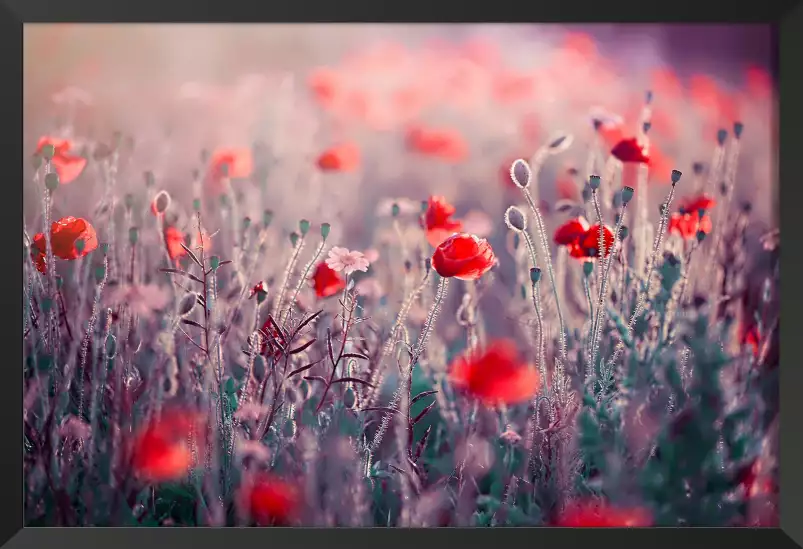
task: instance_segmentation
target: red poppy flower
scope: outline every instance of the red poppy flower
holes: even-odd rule
[[[265,281],[261,281],[254,286],[251,290],[249,298],[252,298],[257,295],[260,294],[266,295],[268,293],[268,289],[267,285]]]
[[[600,225],[596,224],[590,227],[572,250],[571,253],[572,257],[586,258],[600,257],[599,243]],[[606,257],[610,254],[614,241],[614,236],[613,232],[608,226],[602,228],[605,251],[604,256]]]
[[[758,359],[760,350],[760,335],[758,329],[758,327],[755,322],[747,322],[743,321],[740,326],[739,333],[739,341],[742,346],[749,346],[751,349],[755,359]]]
[[[583,237],[590,227],[587,221],[582,217],[578,217],[570,220],[559,227],[554,234],[554,240],[558,245],[565,246],[571,246],[575,244],[579,238]]]
[[[447,202],[445,198],[441,196],[430,196],[427,209],[421,221],[422,226],[426,231],[426,236],[428,241],[433,247],[437,247],[445,240],[455,233],[462,232],[463,226],[461,222],[451,219],[455,212],[455,208]]]
[[[714,198],[705,194],[697,196],[689,197],[681,201],[680,210],[685,213],[698,213],[700,210],[709,211],[717,204]]]
[[[317,267],[313,275],[313,287],[316,294],[319,298],[324,298],[329,297],[343,291],[346,287],[346,282],[337,272],[332,269],[323,261]]]
[[[649,527],[652,523],[651,514],[645,509],[636,507],[630,508],[617,508],[601,502],[593,501],[581,501],[569,504],[555,523],[555,526],[568,527]]]
[[[249,509],[251,516],[255,522],[262,526],[274,524],[286,525],[296,518],[300,507],[301,499],[301,493],[295,485],[272,475],[261,474],[251,483],[247,490],[243,490],[243,496],[247,498],[243,503]]]
[[[36,153],[41,154],[42,150],[45,145],[54,145],[55,153],[51,161],[51,164],[58,175],[60,184],[67,184],[75,180],[83,171],[87,163],[87,159],[82,157],[69,154],[72,144],[69,140],[65,140],[48,137],[41,137],[38,143]]]
[[[468,148],[464,139],[456,130],[424,128],[419,127],[408,131],[406,141],[409,149],[420,154],[441,159],[448,162],[458,162],[464,160],[468,154]]]
[[[165,482],[183,479],[191,468],[195,466],[197,457],[206,445],[203,439],[205,432],[205,422],[202,416],[182,410],[171,410],[164,413],[159,420],[153,422],[141,431],[133,441],[132,467],[137,475],[152,482]],[[191,436],[196,437],[195,453],[190,445]]]
[[[676,73],[671,68],[659,68],[652,72],[650,81],[651,88],[662,101],[667,100],[680,100],[683,96],[683,87]]]
[[[712,227],[712,223],[711,219],[707,214],[700,219],[699,210],[692,213],[676,213],[671,215],[669,222],[669,233],[681,236],[685,241],[696,237],[697,234],[700,230],[706,234],[710,234]]]
[[[621,140],[612,148],[611,153],[614,157],[624,163],[637,163],[648,164],[650,160],[643,147],[639,142],[637,138],[626,138]]]
[[[327,150],[320,155],[317,160],[318,168],[324,171],[330,171],[353,172],[360,166],[360,151],[356,144],[350,142],[335,146]]]
[[[459,233],[450,237],[439,245],[432,256],[432,264],[438,274],[445,278],[453,277],[462,280],[477,280],[494,266],[496,259],[490,244],[485,240],[471,234]]]
[[[535,89],[535,81],[531,76],[524,74],[520,74],[512,73],[503,73],[498,76],[494,84],[494,96],[496,100],[503,104],[508,104],[519,103],[532,100]]]
[[[479,353],[468,353],[456,359],[450,367],[450,379],[454,385],[490,407],[499,404],[516,404],[530,399],[539,389],[541,381],[537,370],[521,362],[514,342],[507,340],[497,340]]]
[[[308,85],[317,103],[323,107],[332,107],[338,97],[340,90],[340,80],[337,74],[334,70],[326,68],[322,68],[313,72],[308,79]]]
[[[283,350],[287,343],[286,339],[273,317],[269,315],[260,330],[262,334],[262,344],[260,354],[272,357],[276,361],[282,356]]]
[[[95,230],[90,223],[81,218],[65,217],[51,224],[51,233],[50,238],[52,251],[54,256],[65,260],[72,260],[86,255],[97,248],[98,242]],[[34,236],[32,244],[32,256],[39,271],[45,274],[46,270],[45,258],[46,254],[46,242],[44,233],[39,233]],[[80,252],[75,244],[80,241],[84,243]]]
[[[771,75],[764,69],[760,67],[752,66],[746,70],[747,92],[754,98],[760,100],[765,100],[771,97],[773,92],[773,80]]]
[[[221,149],[214,152],[211,157],[210,164],[210,173],[212,180],[216,182],[226,177],[230,179],[241,179],[250,177],[253,171],[253,162],[252,151],[247,148],[242,148],[238,149]]]
[[[185,235],[180,230],[173,226],[170,226],[164,229],[164,236],[165,242],[170,259],[176,261],[184,256],[188,253],[181,244],[185,244]]]

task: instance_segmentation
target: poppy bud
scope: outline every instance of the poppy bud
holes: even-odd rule
[[[209,151],[206,149],[201,149],[199,157],[202,163],[205,164],[209,161],[210,155]]]
[[[622,240],[626,239],[629,234],[629,230],[627,226],[623,225],[620,227],[620,231],[619,236],[621,241]]]
[[[592,262],[588,261],[584,263],[583,268],[584,275],[587,277],[591,275],[593,271],[594,265]]]
[[[153,172],[149,171],[145,171],[143,175],[146,188],[154,187],[155,183],[155,178]]]
[[[589,184],[592,190],[597,190],[601,184],[601,180],[600,176],[596,175],[591,175],[589,178]]]
[[[310,226],[310,222],[306,219],[302,219],[299,223],[299,227],[301,235],[306,235],[309,230]]]
[[[634,190],[632,187],[626,186],[622,189],[622,191],[621,195],[623,203],[625,204],[629,203],[632,198],[634,194]]]
[[[56,276],[56,285],[58,290],[61,290],[63,286],[64,282],[63,277],[59,276]]]
[[[678,183],[680,181],[682,174],[683,173],[678,170],[672,170],[671,175],[671,180],[673,184],[673,185]]]
[[[154,197],[151,207],[152,212],[156,215],[161,215],[165,213],[169,207],[171,203],[171,197],[166,191],[162,190]]]
[[[129,241],[131,245],[135,245],[137,243],[138,239],[138,228],[132,226],[129,230]]]
[[[200,211],[201,207],[201,200],[199,199],[194,199],[193,202],[193,208],[195,212]]]
[[[100,265],[95,268],[94,274],[97,281],[102,281],[105,277],[106,273],[106,269],[104,265]]]
[[[427,258],[425,261],[425,272],[428,273],[431,269],[432,264],[431,262],[431,258]]]
[[[505,224],[512,230],[521,232],[526,230],[527,227],[525,215],[516,206],[510,206],[506,211],[504,215]]]
[[[719,129],[717,133],[717,141],[719,145],[719,146],[723,146],[727,138],[727,130],[723,129]]]
[[[40,307],[43,313],[45,313],[49,312],[52,308],[52,299],[48,298],[43,298],[41,301]]]
[[[222,208],[226,208],[230,205],[229,196],[226,194],[221,194],[219,198],[220,204]]]
[[[292,246],[295,247],[298,243],[300,236],[299,234],[295,232],[291,232],[289,236],[290,240]]]
[[[644,133],[647,134],[651,128],[651,122],[649,121],[645,121],[643,124],[642,128]]]
[[[645,93],[645,103],[650,105],[653,99],[653,93],[651,90],[647,90]]]
[[[326,239],[330,233],[331,229],[331,225],[328,223],[323,223],[321,226],[321,230],[320,230],[322,238]]]
[[[422,201],[421,204],[421,213],[426,213],[426,210],[427,212],[429,206],[429,202],[427,201]]]
[[[744,128],[744,126],[742,122],[737,121],[734,124],[733,130],[735,136],[738,140],[740,138]]]
[[[526,300],[527,298],[527,290],[525,285],[523,283],[520,287],[520,291],[522,300]]]
[[[220,260],[219,256],[213,256],[211,257],[210,258],[210,267],[212,270],[216,270],[219,268],[220,264]]]
[[[53,144],[45,144],[41,149],[41,153],[43,158],[49,162],[55,155],[55,148]]]
[[[541,269],[536,267],[534,267],[530,269],[530,279],[533,285],[537,284],[540,281],[541,277]]]
[[[219,168],[221,177],[227,178],[229,175],[229,164],[226,162],[220,164]]]
[[[584,202],[588,202],[591,198],[591,190],[590,185],[586,184],[583,189],[581,194],[583,201]]]
[[[104,255],[108,255],[110,247],[110,244],[108,243],[105,243],[101,244],[101,250]]]
[[[344,392],[343,402],[345,407],[352,410],[355,406],[357,401],[355,391],[350,387]]]
[[[242,223],[243,230],[247,230],[250,228],[251,224],[251,218],[247,216],[243,218]]]
[[[57,172],[53,172],[45,174],[45,186],[48,191],[53,192],[58,188],[59,184],[59,178]]]
[[[510,175],[511,179],[516,186],[522,189],[529,187],[531,176],[531,170],[529,165],[524,159],[516,159],[512,164],[510,170]]]
[[[110,360],[115,358],[116,356],[117,345],[117,341],[114,335],[109,334],[106,338],[105,345],[105,349],[107,354],[107,358]]]
[[[404,265],[405,272],[409,272],[408,273],[412,270],[412,262],[409,260],[405,260]]]
[[[694,162],[692,166],[693,170],[693,173],[698,176],[702,174],[704,170],[704,164],[701,162]]]
[[[398,204],[397,203],[393,203],[391,209],[391,214],[394,218],[399,216],[400,212],[400,208]]]
[[[270,210],[264,210],[262,220],[263,224],[266,228],[269,227],[272,221],[274,215],[272,211]]]
[[[39,154],[36,154],[32,156],[32,165],[35,171],[36,170],[37,170],[41,167],[43,159]]]
[[[194,293],[188,293],[182,297],[181,301],[179,302],[178,311],[179,316],[184,317],[188,316],[195,308],[198,302],[198,294]]]
[[[701,243],[705,240],[706,236],[706,234],[704,231],[700,230],[701,231],[697,231],[696,236],[698,242]]]

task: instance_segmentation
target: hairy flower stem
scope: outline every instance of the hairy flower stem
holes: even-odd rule
[[[538,358],[539,370],[542,382],[542,395],[549,395],[548,374],[546,364],[546,356],[544,332],[544,323],[539,292],[539,282],[532,283],[532,300],[536,315],[538,334]]]
[[[308,279],[309,273],[314,265],[317,263],[326,246],[326,240],[324,237],[310,260],[305,266],[302,272],[302,274],[294,290],[290,300],[290,304],[280,324],[283,326],[289,319],[293,307],[305,283]]]
[[[439,281],[434,302],[430,310],[417,343],[411,354],[410,366],[412,370],[425,350],[430,333],[439,313],[442,302],[445,297],[448,288],[449,278],[441,277]]]
[[[279,317],[279,313],[282,309],[283,301],[288,288],[289,281],[305,243],[305,235],[301,235],[299,238],[291,257],[285,270],[283,280],[271,315],[275,318]]]
[[[560,325],[560,339],[559,337],[561,359],[567,361],[567,349],[565,324],[563,315],[552,265],[550,248],[547,240],[545,227],[539,209],[536,205],[528,189],[522,189],[522,190],[533,214],[537,227],[540,240],[545,256],[546,264],[554,297]]]
[[[93,336],[95,324],[98,316],[98,312],[102,292],[107,281],[108,271],[108,259],[104,254],[103,265],[103,277],[97,286],[95,299],[93,303],[92,312],[87,326],[87,330],[82,342],[81,351],[81,359],[76,381],[79,383],[79,397],[78,418],[81,419],[83,415],[84,395],[84,385],[83,380],[90,340]]]

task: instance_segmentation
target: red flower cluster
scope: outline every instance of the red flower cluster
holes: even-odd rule
[[[462,280],[477,280],[494,266],[496,259],[490,244],[485,240],[466,233],[460,233],[450,237],[439,245],[432,256],[432,266],[441,277],[448,278],[453,277]]]
[[[461,222],[450,218],[455,214],[455,208],[447,202],[445,198],[441,196],[430,196],[427,209],[421,221],[422,226],[426,231],[426,236],[428,241],[433,247],[437,247],[450,236],[463,230],[463,226]]]
[[[269,474],[261,474],[248,484],[247,488],[240,493],[242,507],[248,510],[253,520],[261,526],[274,525],[288,525],[298,516],[301,500],[301,493],[295,485]]]
[[[326,298],[343,291],[346,287],[346,282],[344,278],[328,266],[325,262],[321,262],[316,268],[313,274],[312,280],[314,290],[318,298]]]
[[[572,502],[564,511],[555,523],[556,526],[567,527],[596,527],[600,528],[609,527],[646,527],[651,526],[652,522],[651,514],[645,509],[636,507],[630,508],[619,508],[611,506],[605,503],[591,500]]]
[[[669,222],[669,232],[680,236],[685,240],[694,239],[699,231],[709,235],[713,227],[711,219],[705,212],[712,208],[717,204],[711,196],[703,195],[688,198],[681,202],[680,211],[671,215]]]
[[[600,224],[589,226],[587,221],[582,217],[578,217],[563,224],[555,232],[554,239],[557,244],[568,248],[571,256],[580,259],[588,259],[595,258],[600,256],[599,244]],[[605,251],[604,256],[607,257],[610,253],[614,243],[614,233],[608,226],[602,227]]]
[[[456,163],[465,159],[468,155],[468,147],[462,135],[455,130],[419,127],[408,130],[406,141],[408,148],[414,152],[427,156],[440,159],[447,162]]]
[[[142,430],[135,438],[132,445],[132,468],[138,476],[152,482],[163,482],[179,480],[185,477],[191,468],[197,465],[197,461],[206,446],[206,423],[204,418],[197,413],[175,409],[164,412],[160,419],[154,421]],[[190,446],[190,438],[195,440],[194,448]]]
[[[37,145],[36,154],[41,155],[43,148],[47,145],[51,145],[55,148],[55,153],[51,161],[51,164],[58,175],[60,184],[67,184],[75,180],[83,171],[87,163],[87,159],[79,156],[73,155],[69,152],[72,147],[72,143],[68,140],[59,139],[45,136],[40,139]]]
[[[82,257],[95,250],[98,245],[95,229],[85,219],[72,217],[65,217],[52,224],[50,238],[52,251],[54,256],[65,260],[71,260]],[[32,256],[38,270],[46,274],[46,241],[44,233],[39,233],[34,236],[32,244]],[[79,246],[75,246],[78,241],[83,241],[83,248],[79,251]]]
[[[221,149],[217,150],[211,155],[208,173],[208,181],[211,189],[215,194],[226,193],[225,182],[234,179],[242,179],[249,178],[253,172],[254,166],[252,151],[247,148],[239,148],[237,149]]]
[[[317,159],[317,165],[319,169],[323,171],[352,172],[358,169],[360,164],[360,151],[357,145],[351,142],[347,142],[330,148],[323,152]]]
[[[528,400],[539,390],[541,379],[536,369],[521,362],[514,342],[509,340],[499,340],[492,343],[479,354],[469,352],[455,360],[450,367],[450,378],[452,383],[487,406],[494,406],[500,404],[515,404]]]

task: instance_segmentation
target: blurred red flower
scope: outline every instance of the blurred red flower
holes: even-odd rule
[[[659,68],[652,71],[650,81],[651,89],[660,100],[661,102],[668,101],[676,101],[682,99],[684,92],[682,83],[676,73],[670,68]]]
[[[187,254],[187,252],[182,245],[182,243],[186,245],[185,236],[180,230],[173,226],[167,226],[164,231],[164,239],[168,254],[171,260],[177,261],[178,260]]]
[[[292,522],[298,515],[301,502],[301,494],[298,488],[294,485],[273,475],[263,473],[250,482],[241,493],[242,503],[244,507],[248,509],[253,520],[261,526],[272,525],[286,525]]]
[[[417,127],[408,131],[406,140],[408,148],[414,152],[446,161],[455,163],[464,160],[468,155],[468,146],[460,133],[454,130]]]
[[[71,141],[67,140],[54,138],[45,136],[40,139],[37,145],[36,154],[41,154],[44,146],[51,145],[55,148],[55,153],[51,161],[51,164],[58,175],[60,184],[67,184],[75,180],[83,171],[87,163],[87,159],[79,156],[69,154],[72,147]]]
[[[324,108],[331,108],[339,97],[341,85],[341,80],[337,72],[332,69],[326,68],[319,68],[311,73],[308,79],[308,85],[317,103]]]
[[[709,211],[716,205],[716,200],[709,195],[703,194],[695,196],[688,197],[680,201],[679,210],[683,213],[698,213],[700,210]]]
[[[635,163],[648,164],[650,159],[644,148],[639,142],[637,138],[626,138],[619,141],[611,150],[611,154],[623,163]]]
[[[317,160],[317,166],[324,171],[330,171],[353,172],[360,166],[360,151],[358,147],[355,143],[349,142],[329,148],[320,155]]]
[[[584,217],[578,217],[568,221],[559,227],[554,234],[554,240],[558,245],[565,246],[571,246],[575,244],[579,238],[583,237],[590,226]]]
[[[319,298],[324,298],[329,297],[343,291],[346,287],[345,279],[341,277],[338,273],[329,267],[325,262],[321,262],[314,271],[313,276],[313,287],[316,294]]]
[[[712,227],[712,222],[709,216],[705,215],[701,218],[698,210],[691,213],[676,213],[671,215],[669,222],[669,233],[681,236],[685,241],[696,237],[697,233],[701,231],[706,234],[710,234]]]
[[[510,340],[498,340],[493,342],[479,353],[470,351],[455,360],[450,367],[450,379],[454,385],[480,401],[487,406],[494,406],[500,404],[516,404],[530,399],[539,389],[541,381],[536,369],[520,361],[515,343]]]
[[[742,347],[746,346],[750,347],[755,359],[759,358],[761,339],[757,324],[753,321],[747,321],[743,320],[740,324],[739,329],[739,342]]]
[[[455,214],[455,208],[447,202],[445,198],[441,196],[430,196],[427,209],[421,221],[422,227],[425,229],[428,242],[434,247],[436,247],[449,237],[456,233],[462,232],[463,226],[461,222],[450,218]]]
[[[555,526],[571,527],[647,527],[652,525],[651,513],[646,509],[637,507],[627,508],[618,508],[599,501],[587,500],[572,503],[567,506],[555,522]]]
[[[571,252],[572,257],[585,258],[592,258],[600,256],[599,244],[600,224],[593,224],[586,232],[582,238],[577,242],[577,246]],[[610,254],[614,241],[614,235],[612,230],[608,226],[602,227],[604,245],[605,249],[604,258]]]
[[[212,155],[210,161],[210,176],[213,183],[218,183],[224,179],[242,179],[250,177],[253,171],[253,157],[251,149],[247,148],[240,148],[238,149],[220,149],[215,151]]]
[[[179,480],[185,477],[191,468],[197,464],[198,457],[206,446],[205,439],[205,419],[199,414],[185,410],[174,409],[165,411],[159,419],[153,421],[134,438],[132,450],[132,468],[138,476],[152,482],[163,482]],[[195,439],[195,448],[190,447],[190,438]]]
[[[490,244],[485,240],[470,234],[460,233],[450,237],[439,245],[432,256],[432,266],[441,277],[448,278],[452,277],[462,280],[477,280],[494,266],[496,259]]]
[[[493,89],[493,93],[495,98],[499,103],[506,104],[520,103],[533,100],[535,93],[535,81],[533,77],[529,75],[512,72],[503,72],[498,74],[494,82]]]
[[[50,238],[53,255],[61,259],[70,260],[85,256],[97,248],[98,242],[95,230],[89,222],[83,219],[69,216],[54,222],[51,226]],[[39,271],[46,274],[46,241],[44,233],[39,233],[34,236],[31,248],[32,256]],[[78,241],[83,241],[83,247],[80,251],[76,245]]]

